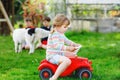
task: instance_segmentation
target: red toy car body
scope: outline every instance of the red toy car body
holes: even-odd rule
[[[63,76],[61,77],[71,75],[75,70],[75,74],[78,75],[81,80],[84,78],[86,78],[90,80],[92,76],[92,70],[93,70],[91,66],[92,62],[87,59],[89,58],[76,57],[74,58],[70,58],[72,63],[71,64],[60,76]],[[49,62],[46,60],[42,60],[38,68],[39,72],[40,71],[39,75],[42,80],[45,80],[50,78],[55,72],[58,66]]]

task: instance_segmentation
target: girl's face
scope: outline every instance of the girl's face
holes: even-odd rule
[[[59,27],[56,27],[57,31],[61,33],[65,33],[68,28],[68,26],[69,22],[67,20],[63,23],[64,24]]]
[[[26,19],[25,23],[26,21],[26,26],[32,26],[33,24],[32,25],[32,20],[30,19]]]

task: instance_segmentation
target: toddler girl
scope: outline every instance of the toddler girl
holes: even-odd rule
[[[54,64],[57,64],[58,66],[58,67],[55,73],[50,79],[51,80],[57,80],[57,79],[64,70],[71,64],[71,59],[70,61],[69,57],[75,57],[76,55],[74,54],[76,49],[78,48],[75,48],[79,46],[79,44],[77,44],[68,39],[64,34],[64,33],[68,28],[68,26],[70,23],[69,19],[64,15],[63,14],[59,14],[54,18],[53,25],[53,31],[51,33],[48,38],[48,41],[46,53],[46,59],[50,62]]]

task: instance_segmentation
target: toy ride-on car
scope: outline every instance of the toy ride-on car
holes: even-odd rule
[[[77,75],[80,79],[81,80],[87,80],[85,79],[90,80],[92,77],[92,69],[93,71],[91,64],[93,63],[87,59],[89,58],[76,57],[74,58],[70,58],[71,62],[72,62],[70,66],[60,75],[62,77],[72,75],[70,74],[75,73],[75,75]],[[42,80],[49,80],[50,76],[51,78],[52,76],[55,72],[58,66],[55,64],[53,64],[49,62],[46,60],[42,60],[38,68],[39,72],[40,71],[39,75]]]

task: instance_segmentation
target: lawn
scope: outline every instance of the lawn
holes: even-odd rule
[[[82,44],[83,46],[79,52],[78,54],[79,56],[89,58],[89,60],[92,60],[93,64],[92,66],[94,70],[92,80],[120,80],[120,33],[105,33],[107,34],[100,33],[80,32],[67,32],[66,35],[67,37],[75,42]],[[28,54],[28,50],[23,50],[23,52],[18,54],[14,52],[14,45],[11,36],[0,36],[0,80],[40,80],[38,75],[39,73],[39,71],[37,69],[41,60],[45,58],[45,50],[43,49],[37,49],[34,54],[30,55]],[[57,80],[78,80],[80,79],[72,76],[69,77],[61,77]]]

